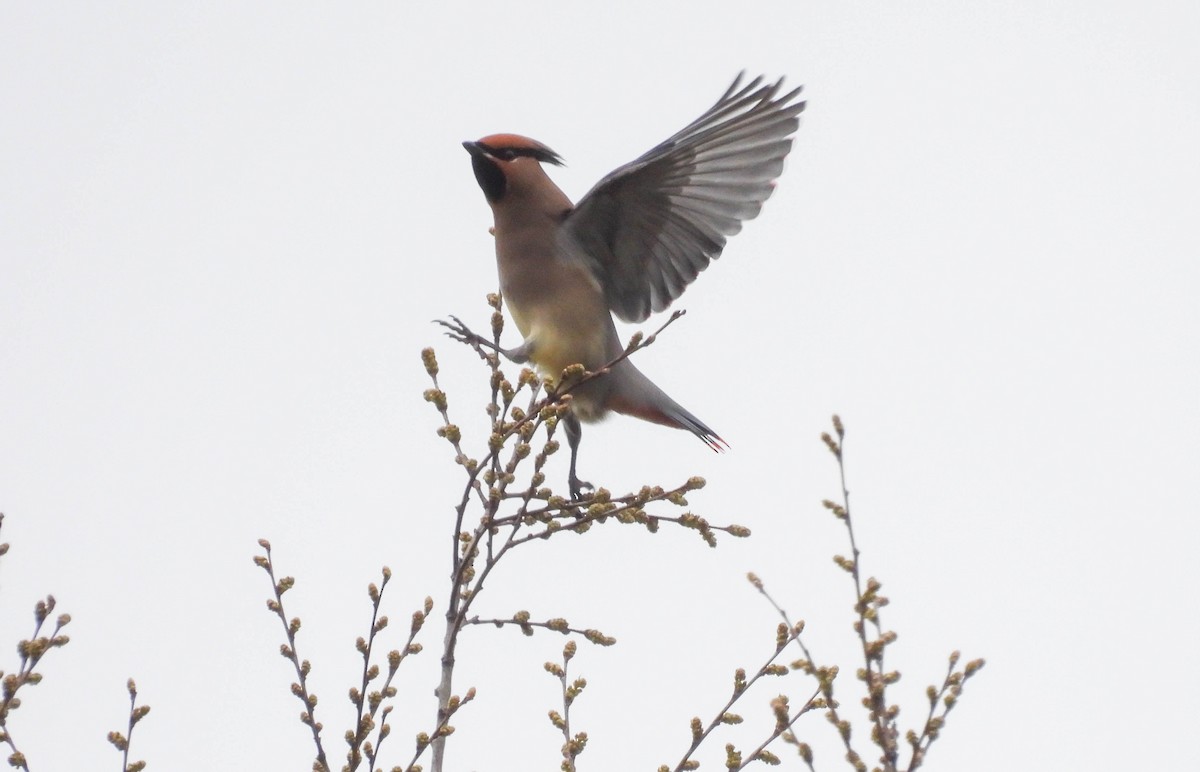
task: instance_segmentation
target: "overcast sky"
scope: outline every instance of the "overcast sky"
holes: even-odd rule
[[[4,3],[0,8],[0,508],[10,549],[0,567],[0,668],[11,671],[36,598],[51,592],[72,616],[70,645],[49,655],[10,725],[34,770],[118,768],[104,733],[125,725],[125,678],[133,675],[153,712],[138,729],[133,754],[161,770],[308,769],[312,753],[265,601],[269,584],[251,561],[259,536],[271,539],[281,571],[299,577],[288,611],[304,618],[300,652],[311,660],[332,756],[340,760],[370,582],[385,563],[397,574],[384,606],[400,622],[430,594],[443,609],[453,511],[462,480],[423,393],[422,346],[436,345],[454,417],[475,449],[484,438],[485,375],[473,353],[441,337],[429,320],[452,313],[486,328],[485,294],[497,287],[488,211],[460,142],[500,131],[536,136],[567,159],[552,175],[572,198],[701,114],[742,69],[805,84],[809,106],[775,196],[678,303],[689,315],[638,357],[638,366],[731,443],[720,457],[689,435],[619,417],[585,430],[580,474],[615,491],[706,476],[690,507],[713,521],[746,524],[755,536],[709,550],[693,534],[606,528],[518,552],[480,600],[481,615],[562,616],[620,639],[613,649],[582,648],[574,667],[590,681],[573,719],[591,738],[580,769],[652,769],[683,754],[690,716],[718,711],[736,666],[756,667],[773,644],[775,616],[742,577],[755,570],[792,615],[806,619],[819,658],[843,666],[842,697],[854,706],[850,584],[829,559],[848,547],[820,501],[838,493],[836,468],[818,438],[835,411],[846,420],[848,473],[866,571],[883,580],[904,726],[920,725],[923,687],[938,678],[951,649],[988,659],[929,757],[930,770],[1179,768],[1191,757],[1200,674],[1195,655],[1200,441],[1200,150],[1200,9],[1185,2],[835,2],[645,4]],[[558,692],[541,664],[561,652],[562,637],[473,628],[460,651],[459,689],[479,687],[450,749],[451,769],[509,772],[556,768],[561,739],[545,718]],[[422,638],[429,649],[402,671],[391,765],[407,763],[410,737],[431,727],[440,618]],[[814,715],[799,731],[817,747],[819,769],[841,768],[830,727]],[[741,707],[764,728],[774,685]],[[720,737],[702,767],[721,768]],[[809,689],[799,677],[786,689],[798,702]],[[565,488],[562,458],[549,481]]]

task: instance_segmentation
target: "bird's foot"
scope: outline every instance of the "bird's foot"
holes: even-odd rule
[[[488,356],[483,350],[501,355],[517,364],[524,364],[530,361],[530,347],[528,343],[511,349],[502,348],[493,340],[485,338],[469,329],[458,317],[451,315],[449,320],[434,320],[434,322],[446,328],[446,335],[455,341],[471,345],[484,357]]]
[[[589,495],[594,494],[595,488],[590,482],[581,480],[572,473],[568,479],[569,487],[572,501],[578,501]]]
[[[497,349],[496,344],[492,341],[482,337],[468,328],[458,317],[451,315],[448,320],[434,320],[434,322],[446,328],[446,336],[458,342],[476,346],[482,346],[494,351]]]

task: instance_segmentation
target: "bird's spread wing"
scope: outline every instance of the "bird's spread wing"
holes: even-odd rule
[[[720,99],[694,122],[644,155],[603,178],[566,218],[564,235],[578,245],[604,289],[609,306],[624,321],[639,322],[670,305],[724,247],[727,237],[739,232],[743,221],[756,217],[781,171],[805,104],[797,100],[800,87],[779,97],[782,81],[763,86],[761,77],[743,85],[741,74]]]

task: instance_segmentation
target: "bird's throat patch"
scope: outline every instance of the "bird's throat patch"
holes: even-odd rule
[[[472,155],[472,165],[475,176],[489,203],[497,203],[503,196],[506,189],[506,179],[502,170],[497,166],[496,162],[482,155]]]

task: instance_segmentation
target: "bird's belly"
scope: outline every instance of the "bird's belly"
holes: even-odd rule
[[[579,320],[535,319],[530,326],[527,340],[531,342],[531,358],[541,372],[557,381],[563,370],[574,364],[580,364],[590,370],[598,369],[607,363],[605,330],[590,324],[581,324]]]
[[[560,295],[543,294],[535,298],[527,298],[517,294],[508,295],[508,311],[525,339],[531,360],[541,374],[556,384],[560,383],[563,371],[572,365],[581,364],[588,370],[595,371],[606,365],[620,354],[621,349],[607,308],[589,297],[564,293]],[[609,389],[608,376],[602,376],[572,390],[572,411],[584,422],[600,421],[607,411],[605,404]]]
[[[566,367],[581,363],[586,369],[595,370],[608,363],[616,355],[609,349],[621,350],[614,340],[610,314],[601,296],[585,284],[562,282],[551,283],[543,280],[509,288],[502,283],[509,312],[529,347],[530,357],[544,375],[557,379]]]

